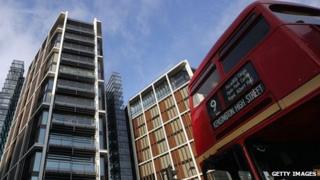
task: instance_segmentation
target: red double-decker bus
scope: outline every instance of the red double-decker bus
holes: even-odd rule
[[[276,177],[290,177],[315,176],[320,168],[320,73],[320,9],[313,7],[290,3],[271,1],[258,1],[250,5],[244,10],[224,33],[210,51],[194,74],[189,86],[192,124],[197,154],[197,160],[200,164],[206,178],[251,179],[272,179]]]

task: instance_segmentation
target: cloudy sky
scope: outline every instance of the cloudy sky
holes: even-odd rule
[[[188,59],[192,67],[197,67],[217,39],[235,18],[252,0],[203,0],[199,1],[191,0],[19,0],[0,0],[0,84],[2,85],[11,62],[14,59],[26,60],[26,67],[28,67],[53,23],[61,11],[68,11],[70,17],[92,22],[95,16],[102,21],[104,47],[105,75],[107,80],[112,71],[120,72],[122,76],[125,101],[131,97],[176,63],[183,59]],[[315,6],[320,7],[320,0],[289,0]]]

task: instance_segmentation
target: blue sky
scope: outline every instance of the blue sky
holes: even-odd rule
[[[0,58],[1,62],[0,71],[0,83],[2,84],[12,60],[17,59],[25,60],[27,68],[33,58],[60,11],[68,11],[70,17],[92,22],[95,16],[102,21],[105,68],[106,81],[113,70],[122,74],[124,94],[124,99],[127,100],[171,67],[183,59],[187,59],[193,67],[197,67],[217,39],[236,17],[252,0],[203,0],[199,1],[185,0],[73,0],[27,0],[23,1],[11,0],[0,0]],[[289,0],[315,6],[320,7],[320,0]]]

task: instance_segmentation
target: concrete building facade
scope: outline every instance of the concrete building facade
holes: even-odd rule
[[[201,179],[201,171],[196,162],[195,155],[195,150],[191,126],[191,120],[188,99],[188,84],[193,74],[193,72],[188,62],[184,60],[165,73],[129,100],[128,109],[130,127],[131,131],[132,141],[135,156],[136,172],[139,179],[170,179],[172,176],[178,179]]]
[[[89,23],[69,18],[68,12],[64,12],[59,15],[29,67],[18,104],[5,147],[0,166],[0,180],[18,180],[22,179],[31,180],[58,180],[107,179],[107,154],[106,127],[99,124],[105,124],[106,114],[105,107],[102,38],[101,22],[96,19]]]

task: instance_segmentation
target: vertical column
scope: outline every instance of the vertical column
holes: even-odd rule
[[[100,150],[99,133],[99,83],[98,78],[99,80],[98,69],[98,47],[97,28],[97,20],[95,17],[94,22],[94,40],[95,46],[94,51],[95,55],[94,59],[95,65],[95,84],[94,82],[95,90],[95,120],[96,124],[95,141],[96,148],[95,159],[96,177],[97,180],[101,179],[100,178],[100,155],[99,148]]]
[[[142,117],[144,120],[146,130],[147,138],[149,145],[149,146],[151,157],[153,168],[155,175],[155,180],[157,180],[156,172],[153,155],[151,144],[150,139],[149,132],[147,126],[147,124],[145,116],[145,110],[143,106],[141,93],[139,94],[141,109],[142,107]]]
[[[137,156],[137,150],[135,145],[136,139],[135,141],[134,130],[132,123],[133,118],[132,120],[132,118],[130,109],[131,109],[130,105],[130,101],[129,100],[127,111],[129,118],[128,117],[129,122],[131,137],[131,143],[133,148],[134,162],[136,175],[137,179],[141,179],[139,171],[139,168]],[[110,171],[109,169],[108,167],[108,171]],[[110,177],[109,178],[110,180]]]
[[[174,95],[174,91],[171,85],[170,80],[168,76],[168,74],[166,74],[166,78],[169,84],[169,87],[171,91],[174,101],[180,122],[182,126],[183,131],[187,141],[188,148],[190,152],[192,160],[196,170],[198,178],[201,179],[198,167],[196,163],[192,149],[191,144],[186,131],[185,126],[182,119],[181,114],[179,110],[178,105],[176,99]],[[189,66],[187,62],[188,61],[184,61],[177,66],[177,67],[181,66],[183,64],[187,71],[188,71],[188,70],[186,67]],[[189,68],[189,72],[191,69]],[[187,73],[189,73],[190,76],[190,72]]]
[[[48,144],[49,134],[52,118],[52,114],[54,101],[56,88],[59,70],[60,63],[62,50],[63,48],[64,38],[67,21],[68,16],[68,12],[65,12],[64,15],[63,31],[62,32],[61,41],[59,49],[57,64],[54,77],[52,93],[52,97],[51,97],[49,110],[48,115],[48,119],[46,127],[46,131],[44,144],[42,152],[39,175],[39,180],[42,180],[44,175],[45,165],[46,155]]]

